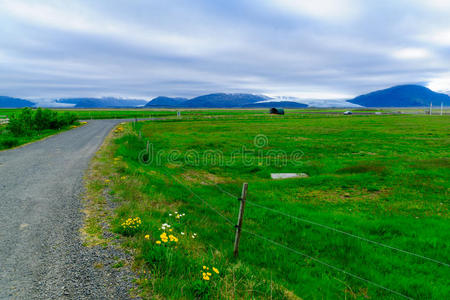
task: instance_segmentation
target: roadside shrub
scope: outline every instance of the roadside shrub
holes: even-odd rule
[[[63,128],[77,123],[78,118],[75,114],[68,112],[61,114],[49,109],[44,109],[39,108],[35,110],[29,108],[25,108],[19,113],[11,116],[7,127],[14,136],[29,136],[47,129],[52,129],[54,130]]]

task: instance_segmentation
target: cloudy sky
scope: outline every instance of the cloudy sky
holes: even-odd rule
[[[149,98],[160,95],[189,97],[212,92],[247,92],[321,99],[346,98],[377,89],[405,83],[423,84],[437,91],[450,91],[450,0],[444,0],[219,0],[161,0],[157,1],[145,0],[48,1],[0,0],[0,94],[28,98],[45,98],[79,96],[111,96]]]

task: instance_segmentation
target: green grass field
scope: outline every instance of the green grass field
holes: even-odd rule
[[[96,176],[89,183],[89,189],[100,198],[104,189],[119,203],[115,213],[109,220],[114,231],[123,236],[121,241],[126,248],[136,249],[135,267],[140,273],[140,293],[148,298],[190,299],[194,298],[239,299],[294,299],[298,297],[306,299],[402,299],[399,294],[416,299],[445,299],[450,297],[450,225],[448,212],[450,184],[450,122],[447,116],[368,116],[295,115],[291,116],[237,116],[220,119],[173,120],[146,122],[124,125],[100,152],[95,163]],[[298,252],[292,251],[246,232],[242,234],[239,259],[233,259],[234,228],[220,216],[236,222],[239,202],[220,190],[239,196],[243,181],[249,183],[248,195],[243,228]],[[259,207],[263,206],[300,218],[327,226],[443,262],[445,265],[376,245],[306,222]],[[87,232],[99,236],[101,229],[98,225],[105,214],[101,213],[87,215]],[[281,172],[307,173],[310,177],[279,180],[272,180],[269,174]],[[387,290],[319,263],[311,257],[391,290]],[[164,231],[177,237],[178,242],[161,239],[163,223],[171,224]],[[220,272],[205,280],[203,266],[219,268]],[[141,223],[135,228],[127,227],[126,219],[139,217]],[[147,139],[150,143],[151,155],[145,154]],[[294,159],[292,153],[302,154]],[[177,213],[186,215],[176,219]],[[137,131],[143,132],[140,140]]]
[[[64,109],[60,108],[52,110],[60,112],[72,112],[77,114],[81,120],[98,119],[127,119],[140,118],[163,117],[174,117],[177,115],[177,111],[181,111],[182,116],[189,116],[193,117],[198,116],[236,115],[244,116],[249,115],[267,114],[269,109],[162,109],[106,109]],[[404,113],[423,113],[427,109],[425,108],[416,109],[418,108],[385,108],[381,109],[365,108],[361,108],[357,109],[352,109],[353,112],[358,113],[373,113],[377,111],[388,113],[396,111],[400,111]],[[307,108],[303,109],[287,109],[286,114],[318,113],[342,113],[349,109],[321,108]],[[20,109],[0,109],[0,116],[9,116],[20,111]],[[450,109],[446,108],[445,111],[446,114],[450,113]],[[434,113],[438,115],[439,109],[435,109]]]
[[[125,119],[144,118],[167,117],[177,117],[177,111],[181,111],[182,116],[229,115],[246,115],[267,113],[269,109],[216,109],[214,110],[200,109],[125,109],[51,109],[61,113],[66,112],[71,112],[77,114],[80,120],[99,119]],[[21,109],[0,109],[0,116],[11,116],[12,114],[20,112]],[[292,110],[297,112],[302,110]]]

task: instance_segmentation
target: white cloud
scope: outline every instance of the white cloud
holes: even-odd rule
[[[287,14],[292,14],[330,21],[339,21],[352,19],[358,15],[359,9],[358,1],[352,0],[342,0],[338,1],[334,0],[269,0],[269,5],[274,7]]]
[[[407,60],[422,59],[427,58],[431,56],[430,52],[426,49],[422,48],[402,48],[404,49],[400,49],[393,51],[392,56],[395,58],[403,60]]]
[[[431,31],[421,35],[420,39],[426,42],[441,46],[450,46],[450,29],[435,29]]]
[[[81,6],[71,2],[69,9],[68,8],[67,2],[55,2],[47,3],[16,0],[0,2],[4,14],[6,13],[20,19],[24,22],[52,28],[58,30],[75,32],[90,35],[97,35],[112,38],[124,44],[130,44],[144,47],[152,49],[157,49],[179,55],[202,55],[229,47],[233,47],[237,41],[227,41],[227,43],[222,43],[220,39],[211,39],[211,35],[207,37],[198,32],[194,34],[179,33],[153,26],[152,27],[128,22],[122,22],[116,19],[112,19],[91,10],[87,7]]]
[[[450,1],[448,0],[424,0],[426,1],[420,0],[420,4],[424,5],[426,7],[439,11],[450,11]]]
[[[450,90],[450,72],[441,74],[440,75],[430,79],[427,85],[428,88],[435,91],[448,93]]]

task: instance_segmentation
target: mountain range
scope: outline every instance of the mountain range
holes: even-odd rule
[[[74,108],[131,108],[143,106],[148,102],[146,100],[132,99],[124,99],[109,97],[103,98],[73,98],[59,99],[55,101],[57,103],[74,104]]]
[[[181,98],[158,97],[154,99],[147,103],[145,107],[153,107],[157,106],[186,108],[238,108],[243,107],[246,105],[252,104],[270,99],[271,98],[263,95],[258,95],[238,93],[233,94],[221,93],[215,93],[199,96],[191,99]]]
[[[32,107],[36,104],[35,103],[24,99],[10,97],[4,96],[0,96],[0,107],[3,108],[17,108],[28,107]]]
[[[450,95],[435,92],[425,87],[417,85],[400,85],[362,95],[348,101],[348,102],[360,105],[366,107],[418,107],[429,106],[430,102],[439,105],[442,103],[446,106],[450,106]]]
[[[199,96],[191,99],[186,98],[158,96],[150,101],[137,99],[125,99],[109,97],[101,98],[70,98],[58,99],[53,102],[55,106],[64,104],[71,105],[75,108],[134,108],[138,107],[153,108],[257,108],[278,107],[291,108],[314,107],[355,107],[359,106],[368,107],[423,107],[428,106],[431,102],[436,105],[440,105],[442,103],[446,106],[450,106],[450,95],[435,92],[425,87],[418,85],[400,85],[362,95],[349,100],[309,100],[290,97],[280,97],[272,98],[264,95],[260,95],[240,93],[216,93]],[[0,107],[5,107],[9,108],[16,107],[39,106],[40,104],[23,99],[0,96]]]

